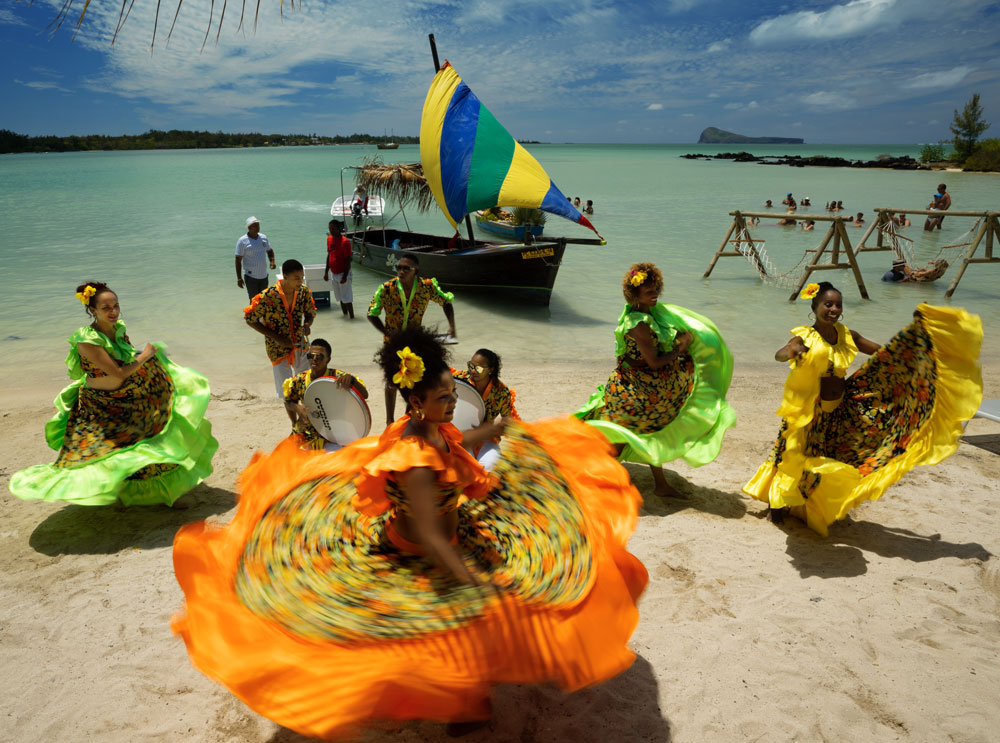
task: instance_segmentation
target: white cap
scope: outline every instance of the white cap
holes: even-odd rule
[[[251,216],[246,219],[246,227],[248,228],[253,224],[255,223],[259,223],[259,221],[255,216]]]

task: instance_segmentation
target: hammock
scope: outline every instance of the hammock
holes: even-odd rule
[[[805,251],[797,264],[787,271],[779,273],[764,246],[766,241],[753,239],[745,225],[739,231],[733,241],[736,251],[743,255],[765,284],[785,289],[797,289],[801,282],[805,271],[805,263],[811,251]]]

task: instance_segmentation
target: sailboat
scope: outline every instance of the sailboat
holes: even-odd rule
[[[369,193],[390,197],[402,208],[410,203],[425,211],[435,203],[456,232],[450,237],[390,228],[368,228],[347,234],[353,245],[354,261],[381,274],[394,275],[396,262],[404,252],[418,253],[422,275],[436,278],[446,289],[488,291],[547,306],[567,243],[606,245],[591,223],[554,184],[540,164],[504,128],[465,83],[447,60],[439,68],[432,35],[431,44],[437,71],[424,102],[420,133],[421,163],[385,165],[376,159],[355,168],[357,185]],[[522,243],[499,244],[475,239],[469,214],[500,205],[540,209],[593,230],[597,238],[559,238],[545,241]],[[461,238],[458,226],[464,219],[469,239]]]
[[[399,148],[399,144],[395,142],[388,138],[386,142],[377,143],[377,149],[382,150],[394,150]],[[394,139],[394,129],[392,138]]]

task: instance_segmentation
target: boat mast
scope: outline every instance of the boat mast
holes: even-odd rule
[[[434,34],[429,34],[428,37],[432,55],[435,72],[436,74],[440,69],[440,64],[435,41]],[[470,217],[467,212],[465,215],[465,222],[470,243],[474,246],[475,244],[475,239],[472,225]]]

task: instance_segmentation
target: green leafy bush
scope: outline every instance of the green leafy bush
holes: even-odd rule
[[[963,164],[963,170],[967,171],[990,172],[1000,172],[1000,139],[996,138],[990,138],[984,140],[978,144],[974,152]]]
[[[938,162],[947,159],[945,146],[942,142],[937,144],[928,144],[923,147],[920,154],[919,159],[922,163]]]

